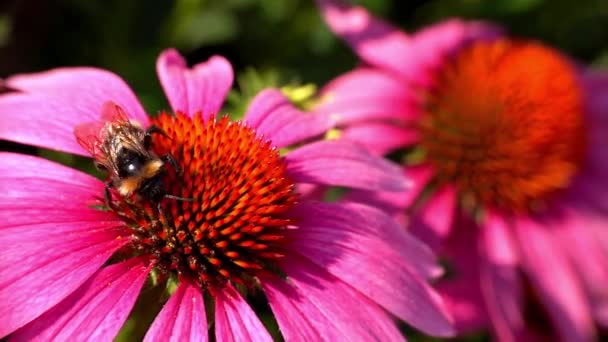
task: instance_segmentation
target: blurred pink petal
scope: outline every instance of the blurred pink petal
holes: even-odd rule
[[[436,283],[436,289],[441,294],[448,309],[454,320],[454,324],[459,334],[464,334],[476,332],[487,327],[489,320],[484,301],[481,295],[478,245],[471,242],[476,240],[479,227],[468,217],[456,214],[453,225],[453,229],[449,235],[442,243],[440,256],[448,262],[448,273],[444,279]]]
[[[419,134],[415,130],[401,128],[391,124],[383,123],[367,123],[369,124],[352,125],[344,129],[340,138],[353,141],[364,146],[372,153],[378,155],[384,155],[397,149],[410,146],[418,142],[419,138]]]
[[[400,79],[386,72],[369,68],[359,68],[337,77],[322,89],[319,104],[314,108],[316,112],[330,115],[340,124],[370,120],[405,120],[417,118],[420,113],[418,100],[415,93]]]
[[[361,147],[342,141],[321,141],[311,143],[289,152],[285,157],[288,167],[288,173],[297,182],[351,187],[362,189],[396,191],[406,189],[410,182],[404,177],[399,166],[380,158],[374,157]]]
[[[375,206],[384,210],[392,215],[399,215],[403,213],[403,208],[407,208],[414,203],[416,199],[428,184],[428,182],[434,174],[432,168],[426,165],[416,166],[417,167],[404,168],[403,172],[406,178],[410,180],[412,184],[411,188],[404,191],[394,192],[396,191],[379,191],[351,190],[342,198],[346,201],[352,201]]]
[[[488,211],[486,220],[481,227],[480,242],[480,253],[486,257],[481,257],[480,277],[482,293],[485,299],[488,312],[493,324],[493,328],[497,338],[502,341],[516,341],[520,340],[525,327],[523,314],[524,308],[524,298],[522,280],[520,276],[518,254],[512,234],[512,227],[502,218],[493,211]]]
[[[601,317],[603,312],[608,310],[608,268],[608,233],[604,219],[592,214],[587,214],[565,207],[563,220],[557,225],[559,228],[556,233],[556,237],[559,241],[560,245],[574,266],[574,270],[580,278],[589,296],[589,300],[594,311]],[[588,230],[588,234],[581,234],[580,229],[581,226],[585,226]]]
[[[277,320],[285,341],[399,341],[404,339],[392,319],[377,305],[345,283],[336,279],[322,268],[301,257],[292,254],[286,261],[286,268],[288,272],[286,281],[275,277],[262,277],[262,286]]]
[[[83,341],[87,340],[108,341],[115,338],[130,312],[150,270],[151,266],[145,266],[141,259],[134,258],[124,262],[105,267],[98,272],[78,289],[60,303],[31,323],[21,329],[11,336],[14,341],[26,341],[37,340],[46,341],[55,340],[59,341],[64,340]]]
[[[472,39],[490,39],[496,37],[500,30],[494,26],[477,22],[467,23],[454,19],[433,26],[414,35],[409,35],[386,22],[373,16],[362,7],[351,6],[340,0],[316,0],[328,26],[349,45],[362,60],[371,65],[398,75],[418,85],[428,85],[432,84],[433,75],[429,72],[431,68],[437,67],[444,57],[465,42]]]
[[[272,338],[255,313],[234,287],[227,283],[225,287],[219,290],[216,296],[215,317],[215,334],[218,342],[231,341],[272,341]]]
[[[341,1],[323,0],[316,0],[319,6],[327,24],[340,37],[366,62],[372,65],[399,73],[404,65],[404,60],[410,53],[410,39],[407,34],[385,22],[372,16],[363,7],[351,7]]]
[[[522,265],[541,301],[548,311],[549,315],[562,339],[569,341],[576,341],[593,340],[595,333],[591,311],[578,280],[570,264],[556,242],[552,233],[545,227],[532,219],[522,218],[515,223],[515,232],[520,245],[520,250],[522,254]]]
[[[188,281],[181,281],[177,289],[172,295],[152,324],[143,341],[208,341],[206,314],[205,311],[205,305],[200,288],[192,284]]]
[[[464,334],[477,333],[488,326],[488,320],[485,308],[485,304],[480,296],[480,289],[477,284],[480,278],[476,277],[468,278],[458,275],[459,281],[449,282],[443,282],[437,285],[437,289],[440,293],[447,309],[454,321],[454,327],[459,334]]]
[[[455,213],[457,205],[456,190],[450,185],[445,185],[436,191],[423,205],[420,209],[413,213],[410,221],[409,226],[413,233],[420,237],[423,241],[433,247],[437,245],[441,239],[443,239],[449,235],[452,228]]]
[[[605,94],[608,93],[608,71],[604,70],[596,70],[592,69],[585,72],[581,75],[582,80],[588,95],[587,109],[595,118],[604,122],[608,121],[608,99]]]
[[[74,126],[83,122],[99,120],[103,103],[113,101],[121,105],[131,117],[146,125],[149,120],[141,105],[129,87],[122,79],[110,72],[104,70],[91,68],[62,68],[45,72],[13,76],[6,80],[6,84],[22,92],[6,94],[0,97],[0,110],[2,117],[0,124],[0,138],[27,144],[83,155],[88,155],[77,143],[72,135]]]
[[[251,127],[255,129],[257,134],[268,140],[271,140],[273,145],[280,148],[304,141],[311,138],[320,136],[333,126],[333,122],[329,115],[306,113],[299,110],[277,89],[267,89],[260,92],[252,101],[248,108],[243,120]]]
[[[425,278],[437,275],[439,271],[430,252],[426,247],[413,239],[399,226],[381,211],[355,203],[345,204],[330,204],[316,203],[312,205],[302,204],[295,208],[295,214],[299,221],[300,229],[293,232],[293,248],[335,276],[344,281],[382,306],[395,315],[428,334],[439,336],[450,336],[453,331],[440,301],[426,284]],[[371,271],[379,276],[369,277]]]
[[[219,114],[222,105],[232,85],[234,76],[231,63],[222,56],[213,56],[207,61],[188,68],[185,59],[174,49],[169,49],[162,52],[157,61],[157,72],[161,83],[174,112],[182,112],[190,116],[200,111],[204,119]]]

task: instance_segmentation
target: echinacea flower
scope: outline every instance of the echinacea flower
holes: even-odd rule
[[[173,155],[182,173],[167,171],[167,192],[191,201],[162,200],[162,212],[142,199],[114,194],[108,209],[104,203],[104,183],[89,175],[38,157],[2,152],[0,156],[0,242],[0,338],[9,335],[12,340],[112,340],[127,318],[149,274],[159,283],[176,284],[176,288],[148,330],[145,341],[208,340],[208,326],[213,326],[216,341],[262,341],[272,339],[246,300],[248,293],[263,291],[285,340],[402,340],[394,316],[425,332],[440,336],[450,335],[452,329],[439,298],[425,282],[438,272],[431,250],[404,232],[386,213],[365,205],[316,202],[299,195],[294,187],[307,183],[375,190],[399,190],[408,185],[399,168],[348,143],[314,140],[333,124],[329,119],[297,111],[280,92],[271,89],[261,92],[252,102],[242,122],[216,116],[234,79],[230,63],[218,55],[189,69],[178,52],[169,49],[161,54],[156,65],[159,77],[175,116],[164,112],[150,119],[128,86],[119,77],[107,71],[91,68],[66,68],[8,78],[4,85],[17,91],[0,95],[0,138],[88,157],[73,135],[74,126],[100,119],[102,108],[117,107],[145,127],[153,123],[165,131],[168,137],[154,135],[153,150]]]
[[[343,140],[355,141],[377,154],[402,153],[405,173],[413,180],[414,191],[401,194],[351,192],[347,198],[371,200],[402,218],[411,230],[428,242],[451,266],[452,271],[438,285],[456,321],[457,328],[463,333],[490,326],[501,341],[519,341],[524,338],[557,335],[556,339],[567,341],[593,340],[595,333],[594,323],[608,324],[608,232],[606,217],[608,184],[605,177],[608,171],[605,154],[608,111],[608,75],[580,66],[559,52],[537,41],[510,38],[489,24],[449,20],[410,35],[372,16],[363,7],[353,7],[337,1],[317,0],[324,18],[332,30],[348,44],[362,60],[363,65],[333,80],[322,91],[316,111],[336,118]]]

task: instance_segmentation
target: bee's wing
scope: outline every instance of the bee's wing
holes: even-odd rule
[[[103,137],[105,129],[105,123],[101,121],[96,122],[89,122],[77,125],[74,129],[74,134],[78,143],[86,150],[87,150],[96,161],[107,167],[107,159],[103,150]]]
[[[108,101],[103,104],[101,114],[101,121],[104,122],[129,123],[130,121],[125,111],[119,105],[112,101]]]

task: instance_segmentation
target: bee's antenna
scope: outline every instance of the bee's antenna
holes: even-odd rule
[[[182,201],[188,202],[192,202],[195,200],[192,198],[186,198],[172,195],[168,194],[166,194],[165,197],[166,198]]]

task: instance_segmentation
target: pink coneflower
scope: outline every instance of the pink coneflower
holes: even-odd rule
[[[162,112],[156,118],[149,118],[128,86],[111,72],[90,68],[68,68],[8,78],[5,85],[18,91],[0,96],[0,138],[86,156],[73,134],[74,126],[99,119],[101,110],[112,102],[145,127],[152,123],[163,129],[169,137],[155,136],[154,151],[173,155],[184,174],[167,171],[168,193],[193,201],[162,200],[162,215],[156,207],[134,197],[124,198],[114,193],[110,208],[104,208],[104,184],[90,175],[37,157],[1,152],[0,182],[3,193],[0,199],[0,338],[9,335],[15,340],[112,340],[123,325],[150,273],[157,283],[177,286],[148,331],[145,340],[208,340],[207,327],[213,325],[217,341],[271,340],[269,334],[245,299],[251,291],[264,292],[285,340],[402,340],[394,316],[427,333],[445,337],[452,331],[437,295],[424,282],[438,272],[432,255],[426,247],[406,233],[385,213],[366,205],[315,202],[298,195],[294,187],[307,183],[340,186],[371,190],[399,190],[407,186],[399,168],[347,143],[313,140],[333,124],[327,119],[298,111],[276,90],[264,90],[252,101],[242,123],[215,116],[233,82],[232,68],[224,58],[217,56],[188,70],[179,53],[171,49],[160,54],[156,69],[175,116]],[[279,151],[291,147],[283,157]]]
[[[348,196],[352,200],[363,198],[407,218],[409,228],[435,247],[453,267],[453,273],[437,284],[456,318],[457,327],[464,333],[491,324],[498,339],[506,341],[556,333],[561,340],[591,340],[595,337],[594,320],[608,325],[608,232],[605,221],[608,164],[605,157],[608,105],[608,76],[580,67],[555,50],[535,41],[510,39],[488,24],[451,20],[409,35],[371,16],[365,9],[336,2],[319,0],[320,8],[330,28],[348,43],[363,61],[362,66],[334,80],[323,91],[317,111],[334,116],[342,128],[342,139],[357,141],[379,155],[400,149],[406,154],[404,172],[413,179],[414,190],[404,194],[353,192]]]

